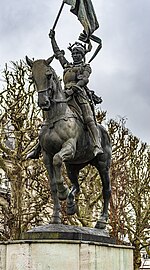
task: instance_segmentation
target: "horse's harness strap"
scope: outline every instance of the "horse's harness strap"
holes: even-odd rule
[[[70,118],[76,118],[78,117],[74,114],[68,114],[66,115],[62,115],[61,117],[59,116],[52,119],[48,119],[48,120],[43,122],[42,124],[42,128],[44,126],[50,127],[48,128],[52,128],[56,122],[60,121],[61,120],[65,120],[66,121]]]
[[[58,99],[52,99],[51,101],[55,103],[55,102],[58,103],[66,103],[72,98],[70,97],[66,98],[68,99],[62,99],[64,100]]]
[[[51,89],[49,87],[41,90],[38,90],[38,94],[39,93],[45,92]]]
[[[66,103],[72,98],[70,97],[66,98],[68,99],[51,99],[51,100],[54,104],[55,102],[58,103]],[[46,91],[50,90],[50,87],[40,90],[38,90],[38,93],[48,92]]]

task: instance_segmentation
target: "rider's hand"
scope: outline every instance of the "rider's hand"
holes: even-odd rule
[[[55,31],[52,29],[51,29],[49,34],[49,38],[53,39],[55,36]]]
[[[80,34],[78,39],[83,42],[88,43],[89,43],[89,40],[86,33],[83,31],[84,32]]]

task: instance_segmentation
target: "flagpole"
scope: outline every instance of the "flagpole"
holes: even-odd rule
[[[65,3],[63,2],[65,1],[63,1],[60,8],[54,23],[52,29],[53,30],[55,30],[56,25],[58,21],[63,8]]]

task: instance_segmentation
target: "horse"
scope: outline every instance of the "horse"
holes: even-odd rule
[[[67,200],[67,215],[73,215],[76,211],[75,195],[80,191],[78,180],[80,170],[90,163],[93,166],[98,170],[102,183],[103,207],[99,217],[94,228],[103,229],[106,227],[108,218],[108,209],[111,193],[111,189],[109,173],[112,152],[110,139],[108,133],[102,125],[97,124],[98,129],[100,130],[101,138],[101,144],[103,148],[103,153],[96,156],[95,157],[93,152],[94,148],[89,134],[85,126],[80,117],[72,110],[68,104],[68,101],[62,88],[61,83],[54,69],[50,66],[53,56],[46,60],[42,59],[33,61],[26,56],[26,62],[31,68],[32,76],[38,95],[38,106],[44,111],[45,119],[42,125],[39,135],[39,140],[43,157],[43,161],[48,173],[50,188],[53,201],[53,211],[50,223],[59,224],[61,223],[60,206],[60,200]],[[67,175],[71,182],[72,186],[71,190],[64,184],[61,172],[62,164],[65,164]]]

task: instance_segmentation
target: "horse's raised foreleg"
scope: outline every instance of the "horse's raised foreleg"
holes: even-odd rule
[[[52,197],[53,202],[54,204],[53,208],[53,212],[52,216],[51,221],[50,223],[54,223],[57,224],[61,223],[60,210],[60,205],[57,193],[57,186],[55,177],[53,164],[52,159],[46,152],[43,152],[43,161],[47,170],[49,178],[50,189]]]
[[[63,182],[63,178],[61,172],[62,162],[64,162],[70,160],[74,157],[76,148],[74,139],[69,139],[69,140],[65,142],[62,146],[61,150],[53,157],[53,163],[55,174],[56,182],[57,184],[58,196],[60,200],[64,200],[67,198],[69,190],[68,189],[64,184]]]
[[[109,173],[109,166],[106,165],[105,162],[100,162],[100,166],[97,167],[98,170],[102,181],[103,191],[102,189],[103,197],[103,209],[99,219],[97,222],[95,227],[100,229],[104,229],[106,227],[108,218],[108,209],[111,193],[111,189]]]

